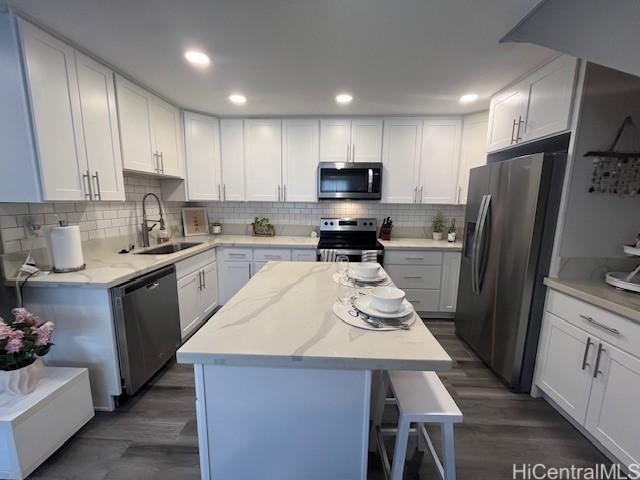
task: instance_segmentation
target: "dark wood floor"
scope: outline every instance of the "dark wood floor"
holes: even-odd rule
[[[512,478],[512,464],[539,463],[556,466],[589,465],[608,461],[587,440],[541,399],[534,399],[527,395],[510,393],[453,333],[453,323],[448,321],[429,321],[427,325],[455,361],[455,367],[441,377],[464,414],[464,423],[455,428],[458,478],[462,480],[495,480]],[[173,364],[160,373],[141,393],[113,413],[97,413],[96,417],[29,477],[42,480],[145,479],[199,479],[199,467],[195,413],[195,396],[192,369],[188,366]],[[430,457],[415,451],[407,463],[405,479],[436,479]],[[369,480],[384,479],[377,457],[371,454],[369,464]],[[385,422],[394,423],[395,413],[392,408],[385,414]]]

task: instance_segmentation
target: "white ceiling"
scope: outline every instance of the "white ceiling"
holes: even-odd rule
[[[183,107],[223,115],[465,113],[485,109],[491,95],[551,56],[550,50],[528,44],[499,44],[498,40],[537,4],[536,0],[316,0],[7,0],[8,4],[100,57],[118,69]],[[183,51],[190,47],[199,47],[209,52],[214,64],[205,70],[194,69],[183,60]],[[340,91],[350,91],[355,100],[347,108],[336,105],[333,97]],[[249,103],[241,107],[231,105],[226,98],[231,92],[243,92]],[[478,93],[481,100],[469,105],[460,105],[457,98],[468,92]]]

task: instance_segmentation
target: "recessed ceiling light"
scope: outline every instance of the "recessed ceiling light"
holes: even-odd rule
[[[244,95],[240,94],[233,94],[228,97],[231,102],[238,105],[242,105],[246,103],[247,101],[246,97]]]
[[[194,50],[187,50],[184,55],[186,60],[192,64],[201,67],[209,65],[211,61],[208,55],[202,51]]]
[[[459,98],[459,102],[462,103],[470,103],[475,101],[478,99],[478,95],[474,93],[473,93],[463,95]]]
[[[337,103],[342,104],[349,104],[353,99],[352,95],[351,95],[347,93],[343,93],[336,95],[335,99]]]

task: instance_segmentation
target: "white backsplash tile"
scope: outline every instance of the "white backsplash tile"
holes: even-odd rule
[[[0,203],[0,237],[2,241],[1,253],[12,253],[44,246],[47,228],[61,221],[80,225],[82,240],[124,236],[137,237],[142,219],[142,197],[149,191],[161,196],[160,181],[155,178],[127,174],[124,179],[126,198],[124,202],[73,203],[69,202],[36,204]],[[380,222],[389,215],[393,219],[397,232],[403,232],[403,236],[429,235],[432,217],[440,210],[448,220],[454,217],[460,232],[464,221],[464,206],[448,205],[381,204],[370,202],[346,202],[294,203],[268,202],[226,202],[194,203],[188,204],[206,206],[210,222],[219,221],[228,225],[227,231],[240,232],[257,217],[268,217],[277,228],[277,232],[294,232],[305,234],[319,226],[320,217],[375,217]],[[162,203],[167,225],[173,233],[182,233],[181,207],[187,204],[178,202]],[[158,212],[154,202],[148,202],[148,213],[150,218],[157,218]],[[36,236],[25,226],[31,224],[44,225]]]

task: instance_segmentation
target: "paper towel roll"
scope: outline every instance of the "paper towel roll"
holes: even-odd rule
[[[71,226],[59,226],[51,227],[50,232],[50,242],[54,271],[60,272],[63,271],[72,271],[84,269],[84,263],[79,226],[73,225]]]

